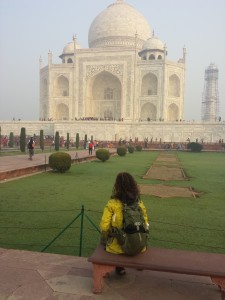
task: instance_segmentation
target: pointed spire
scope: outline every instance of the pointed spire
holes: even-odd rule
[[[167,46],[165,42],[164,47],[164,60],[166,60],[166,57],[168,53],[167,50]]]
[[[39,62],[39,67],[41,70],[42,66],[42,57],[40,55]]]
[[[52,63],[52,53],[49,49],[48,56],[48,64],[51,65]]]
[[[77,34],[73,35],[74,49],[74,53],[75,55],[76,48],[76,44],[77,40],[76,35]]]
[[[186,53],[186,48],[184,44],[183,51],[183,60],[185,64],[186,59],[186,55],[187,51]]]

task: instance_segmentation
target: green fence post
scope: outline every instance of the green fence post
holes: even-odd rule
[[[82,248],[83,234],[83,221],[84,209],[84,205],[82,205],[81,214],[81,220],[80,235],[80,243],[79,256],[82,256]]]

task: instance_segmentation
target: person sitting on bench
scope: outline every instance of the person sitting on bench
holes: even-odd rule
[[[129,173],[123,172],[117,175],[113,188],[111,198],[105,206],[100,224],[101,234],[101,241],[105,246],[105,250],[110,253],[116,254],[135,255],[146,250],[148,235],[148,228],[149,228],[147,212],[144,204],[140,199],[140,192],[137,184],[133,177]],[[120,275],[126,275],[125,269],[122,267],[116,267],[116,273]],[[129,220],[126,222],[125,214]],[[133,224],[127,224],[133,221]]]

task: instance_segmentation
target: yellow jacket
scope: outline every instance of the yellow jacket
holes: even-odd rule
[[[123,215],[122,212],[123,205],[121,201],[117,199],[110,199],[104,209],[102,217],[100,224],[100,228],[103,235],[107,235],[111,228],[112,227],[122,228]],[[106,251],[112,253],[116,254],[120,254],[124,253],[116,238],[108,238],[107,241],[106,247]],[[146,224],[148,224],[148,219],[146,209],[142,201],[140,201],[140,206],[143,212],[143,214]],[[143,249],[144,251],[147,249]]]

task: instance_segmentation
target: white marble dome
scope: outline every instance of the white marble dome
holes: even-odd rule
[[[74,52],[74,41],[71,42],[69,42],[63,49],[63,53],[61,54],[73,54]],[[80,49],[80,45],[76,42],[76,49]]]
[[[158,38],[154,36],[153,36],[147,40],[143,45],[142,50],[162,50],[163,52],[164,48],[164,45],[162,41]]]
[[[90,27],[89,32],[88,39],[90,48],[107,47],[135,47],[135,34],[137,34],[137,48],[141,49],[143,44],[152,34],[151,29],[146,19],[136,10],[130,5],[126,3],[122,0],[117,0],[116,2],[110,5],[95,18]]]

